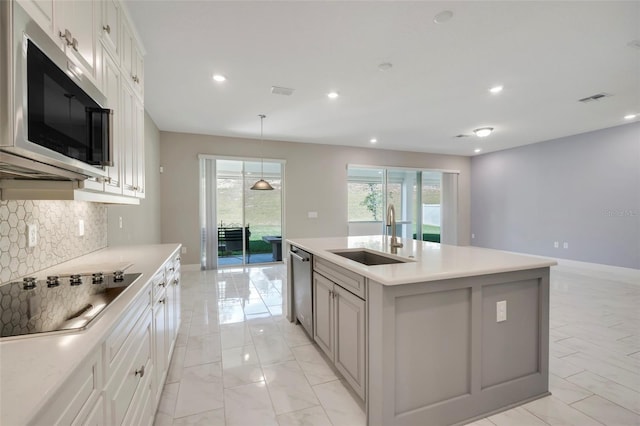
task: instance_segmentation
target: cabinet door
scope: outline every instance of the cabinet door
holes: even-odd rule
[[[63,0],[65,1],[54,1],[54,14],[55,18],[54,23],[55,32],[61,39],[65,38],[66,50],[67,54],[77,65],[81,67],[84,73],[95,83],[97,75],[96,32],[95,8],[97,3],[91,0]],[[70,34],[70,39],[64,37],[65,34]]]
[[[100,396],[103,385],[101,348],[97,348],[76,370],[65,382],[60,391],[56,393],[30,424],[35,425],[75,425],[84,424],[86,419],[92,417],[96,422],[103,421],[103,410],[96,405],[101,403]]]
[[[101,396],[98,401],[89,415],[81,424],[85,426],[101,426],[106,425],[105,419],[104,408],[105,410],[104,404],[104,400]]]
[[[136,326],[137,339],[120,362],[113,371],[106,389],[107,419],[107,424],[129,424],[124,422],[126,417],[130,417],[139,407],[139,402],[137,389],[149,384],[148,379],[153,372],[152,355],[152,323],[151,312],[149,310]]]
[[[314,323],[313,328],[314,340],[330,359],[334,360],[333,350],[334,346],[333,335],[334,331],[333,298],[333,283],[317,273],[313,273],[313,315]]]
[[[334,289],[335,329],[335,347],[334,360],[336,367],[342,374],[360,397],[364,399],[365,379],[365,301],[336,285]]]
[[[153,389],[155,389],[155,402],[159,402],[164,382],[164,376],[168,366],[166,352],[166,335],[167,331],[166,327],[167,313],[167,297],[165,292],[156,303],[154,310],[154,329],[153,333],[154,337],[154,361],[155,377]]]
[[[105,183],[105,191],[117,194],[122,194],[122,173],[123,169],[122,164],[122,147],[121,124],[123,116],[123,112],[120,107],[120,97],[121,93],[120,76],[120,72],[115,62],[105,50],[103,57],[103,89],[107,99],[107,108],[113,109],[112,120],[112,156],[113,166],[107,167],[108,176]]]
[[[123,195],[135,196],[135,178],[137,155],[137,145],[135,129],[135,116],[134,109],[136,98],[129,84],[124,83],[121,85],[122,89],[121,107],[122,117],[122,169]]]
[[[32,19],[52,38],[58,38],[54,35],[53,20],[53,0],[17,0],[17,1]]]
[[[101,0],[102,8],[102,12],[101,37],[103,44],[109,52],[114,58],[116,63],[119,63],[120,59],[120,8],[120,4],[118,0]]]
[[[134,178],[135,176],[135,186],[136,196],[139,198],[145,198],[145,158],[144,121],[144,107],[141,101],[136,97],[134,101],[135,131],[135,141],[136,156]]]

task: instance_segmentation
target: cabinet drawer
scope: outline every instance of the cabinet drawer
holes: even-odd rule
[[[152,280],[153,296],[154,304],[158,302],[161,298],[165,297],[167,282],[165,276],[164,270],[161,271],[154,276]]]
[[[318,256],[314,256],[314,270],[349,291],[361,298],[365,300],[365,278],[358,274],[319,258]]]
[[[108,420],[109,424],[119,425],[123,423],[125,416],[134,404],[132,400],[138,389],[147,386],[152,375],[151,346],[152,339],[151,336],[151,313],[149,310],[144,317],[143,322],[135,328],[141,330],[141,337],[137,339],[127,353],[125,358],[120,361],[114,371],[106,390],[108,407]]]
[[[79,367],[64,384],[56,395],[29,425],[68,425],[83,424],[93,412],[101,392],[102,387],[101,362],[101,350],[96,350],[94,354]]]
[[[150,311],[151,301],[151,291],[150,287],[146,287],[142,294],[131,304],[128,310],[124,315],[123,318],[114,329],[105,342],[105,359],[107,367],[107,378],[113,370],[114,365],[126,351],[125,342],[132,341],[130,337],[134,331],[136,326],[145,312],[145,310]]]

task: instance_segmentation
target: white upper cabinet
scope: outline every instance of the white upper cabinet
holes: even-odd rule
[[[95,11],[101,4],[90,0],[54,0],[54,33],[61,41],[68,56],[87,74],[97,83],[98,68],[96,36],[96,16],[100,13]]]
[[[17,0],[17,1],[34,21],[49,35],[53,35],[54,31],[53,24],[53,0]]]
[[[129,81],[136,92],[141,96],[143,95],[144,81],[144,65],[143,56],[135,35],[133,28],[127,19],[122,19],[122,32],[121,63],[123,72],[127,74]]]
[[[112,56],[115,61],[119,63],[120,59],[120,42],[121,20],[121,7],[118,0],[101,0],[102,7],[101,24],[99,30],[101,34],[102,43]]]
[[[123,188],[122,175],[123,171],[122,162],[122,136],[121,125],[122,121],[121,96],[121,86],[119,69],[108,53],[103,54],[103,68],[102,72],[103,80],[103,90],[107,98],[107,108],[113,109],[111,133],[112,131],[112,160],[113,166],[107,167],[108,178],[105,181],[104,191],[109,193],[122,194]]]
[[[107,167],[108,177],[87,179],[77,185],[84,194],[88,192],[141,198],[145,198],[144,129],[144,67],[143,50],[138,40],[135,28],[129,19],[121,0],[16,0],[28,14],[66,54],[69,59],[108,98],[105,107],[113,110],[112,123],[112,158],[113,166]],[[115,202],[126,202],[119,199]]]

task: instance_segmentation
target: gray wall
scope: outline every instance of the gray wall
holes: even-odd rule
[[[473,245],[596,263],[640,269],[640,122],[624,125],[474,157],[471,162],[471,231],[476,237],[471,241]],[[559,248],[554,248],[554,241],[559,241]],[[568,242],[568,248],[563,248],[563,242]]]
[[[145,199],[141,200],[140,205],[109,205],[108,210],[108,246],[161,243],[160,221],[160,200],[159,145],[160,137],[158,128],[147,113],[145,111]],[[123,228],[119,229],[119,217],[123,217]]]
[[[391,166],[456,170],[460,171],[459,185],[458,244],[469,245],[469,204],[470,200],[469,183],[470,161],[468,157],[440,155],[338,146],[270,141],[264,141],[265,158],[285,159],[285,238],[304,237],[346,236],[348,232],[347,215],[347,172],[346,167],[348,163],[368,165]],[[164,172],[161,176],[161,217],[162,243],[179,242],[185,245],[187,252],[183,257],[183,263],[198,264],[200,247],[199,232],[199,171],[198,154],[257,158],[261,153],[258,140],[166,132],[160,132],[160,157]],[[318,212],[318,219],[309,219],[306,214],[310,211]]]

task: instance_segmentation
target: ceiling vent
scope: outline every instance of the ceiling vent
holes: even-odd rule
[[[599,93],[594,95],[580,99],[579,98],[579,102],[588,103],[588,102],[597,101],[604,99],[604,98],[612,96],[611,94],[605,93]]]
[[[629,42],[628,45],[630,47],[640,50],[640,40],[633,40]]]
[[[271,93],[277,95],[291,96],[293,93],[295,89],[282,87],[275,86],[271,86]]]

